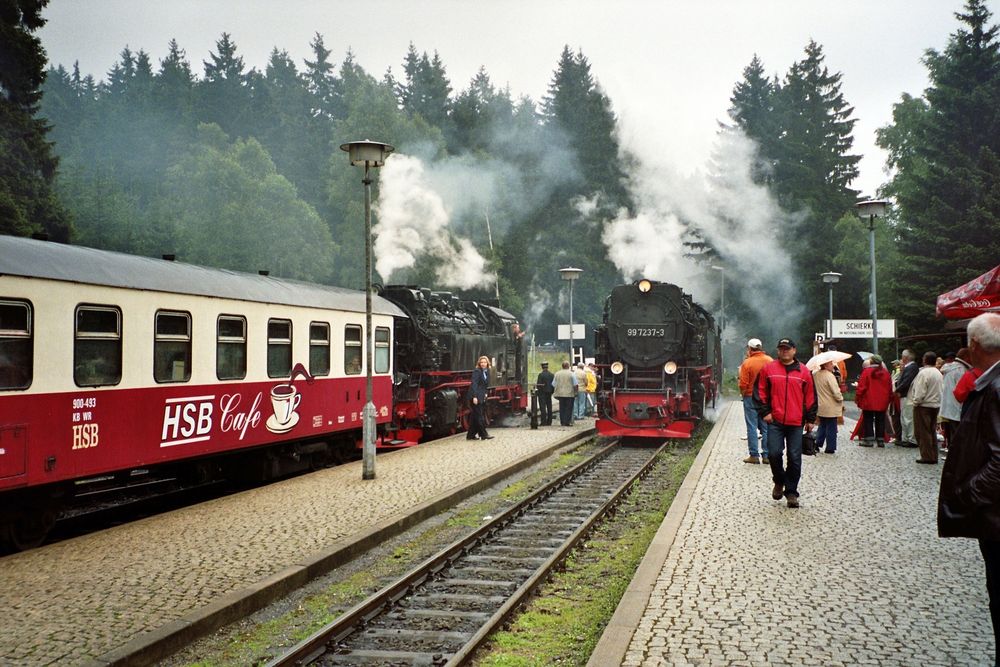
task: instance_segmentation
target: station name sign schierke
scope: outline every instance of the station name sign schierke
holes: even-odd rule
[[[826,320],[826,338],[872,338],[872,320],[841,320]],[[877,323],[878,327],[877,333],[880,338],[896,338],[896,319],[878,319]]]

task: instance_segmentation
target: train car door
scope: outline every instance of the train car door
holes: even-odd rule
[[[0,479],[25,475],[26,456],[27,425],[0,426]]]

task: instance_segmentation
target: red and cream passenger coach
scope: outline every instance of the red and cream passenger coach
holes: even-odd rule
[[[123,483],[156,469],[209,478],[221,460],[235,465],[246,477],[265,478],[332,461],[357,447],[365,398],[365,300],[363,292],[20,238],[0,237],[0,539],[26,547],[48,531],[61,504],[94,484]],[[394,318],[406,316],[391,301],[373,298],[374,360],[374,400],[379,425],[391,420]]]

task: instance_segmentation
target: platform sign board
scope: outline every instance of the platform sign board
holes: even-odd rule
[[[572,339],[575,341],[581,341],[585,340],[585,325],[581,323],[573,323]],[[557,328],[558,330],[558,340],[570,340],[570,324],[559,324]]]
[[[858,338],[872,338],[872,320],[835,320],[826,320],[827,325],[826,338],[831,339]],[[896,319],[879,319],[877,333],[879,338],[896,338]]]

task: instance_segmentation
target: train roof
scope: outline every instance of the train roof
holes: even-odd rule
[[[504,319],[508,319],[515,320],[517,319],[514,315],[500,308],[492,306],[485,306],[490,310],[499,316]]]
[[[361,312],[365,312],[365,296],[363,291],[187,264],[179,262],[11,236],[0,236],[0,277],[8,275],[113,287],[248,301]],[[373,313],[401,317],[407,316],[402,310],[386,299],[373,294],[372,305]]]

